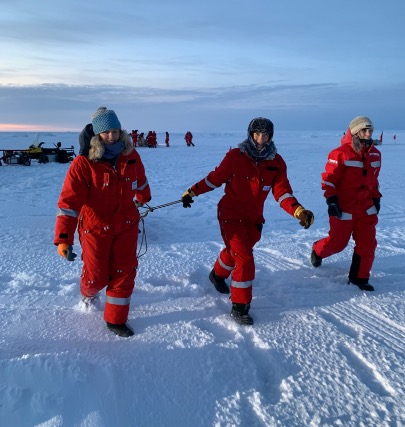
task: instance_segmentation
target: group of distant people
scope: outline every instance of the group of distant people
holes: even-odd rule
[[[138,134],[138,130],[132,130],[130,135],[132,140],[133,147],[142,147],[157,148],[157,135],[155,131],[148,131],[146,138],[144,132]],[[196,145],[193,142],[193,134],[189,131],[187,131],[184,138],[188,147]],[[165,135],[165,143],[166,147],[170,147],[170,134],[166,130]]]
[[[143,147],[156,148],[157,146],[157,135],[155,131],[148,131],[146,138],[144,132],[142,132],[138,134],[138,130],[132,130],[131,132],[131,136],[133,147]],[[167,131],[165,141],[167,148],[169,145],[169,134]]]

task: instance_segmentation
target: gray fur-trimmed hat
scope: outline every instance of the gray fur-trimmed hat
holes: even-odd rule
[[[350,122],[349,127],[352,135],[354,135],[358,132],[363,129],[369,129],[374,130],[374,126],[372,122],[368,117],[364,116],[357,116]]]
[[[111,129],[121,129],[121,124],[114,110],[109,110],[105,107],[99,107],[96,111],[92,116],[92,122],[94,134],[97,135],[103,132],[107,131]]]
[[[273,123],[269,119],[261,117],[257,117],[257,118],[252,119],[248,127],[248,137],[254,135],[252,134],[256,132],[263,133],[267,133],[269,136],[269,140],[271,140],[273,136],[274,132],[274,127]]]

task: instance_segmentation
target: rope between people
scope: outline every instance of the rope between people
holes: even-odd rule
[[[147,217],[146,216],[150,213],[148,212],[153,212],[154,210],[169,206],[180,203],[183,201],[180,199],[178,200],[164,204],[152,207],[145,203],[144,205],[140,206],[140,208],[145,208],[146,205],[146,210],[140,214],[141,218]]]
[[[137,255],[138,260],[141,256],[142,256],[146,254],[147,250],[147,241],[145,227],[144,218],[150,213],[148,212],[153,212],[154,210],[169,206],[180,203],[183,201],[180,199],[175,201],[153,207],[146,204],[138,206],[138,209],[143,208],[147,209],[144,212],[140,213],[140,221],[142,224],[142,230],[139,230],[139,234],[141,234],[141,239],[139,243],[139,247]],[[145,250],[141,253],[143,246],[145,246]]]

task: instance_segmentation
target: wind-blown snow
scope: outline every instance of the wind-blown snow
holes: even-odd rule
[[[255,320],[254,327],[237,326],[229,316],[230,302],[227,296],[217,293],[207,278],[222,245],[216,218],[216,205],[222,194],[222,188],[198,197],[190,210],[178,204],[153,211],[144,218],[148,250],[141,258],[128,322],[137,334],[130,339],[118,338],[106,329],[102,311],[81,312],[79,298],[80,256],[72,264],[58,256],[53,241],[56,204],[68,165],[55,163],[0,167],[0,426],[172,427],[241,426],[405,426],[404,404],[405,398],[405,238],[404,187],[405,132],[397,132],[397,143],[385,130],[380,181],[383,197],[377,236],[379,244],[371,281],[377,290],[373,293],[362,293],[357,287],[346,284],[353,246],[324,261],[323,266],[315,270],[308,261],[312,243],[328,232],[326,205],[320,187],[320,177],[329,151],[340,143],[341,132],[275,132],[277,149],[287,162],[290,180],[298,200],[315,214],[315,224],[306,231],[269,196],[265,211],[266,220],[262,238],[255,248],[256,270],[251,313]],[[178,200],[183,192],[218,164],[229,148],[243,140],[244,134],[195,134],[195,147],[187,148],[181,134],[172,134],[170,149],[164,146],[163,133],[158,135],[158,149],[139,148],[153,193],[150,207]],[[28,148],[29,144],[45,141],[48,148],[60,140],[63,146],[77,146],[77,134],[0,134],[0,148]],[[80,255],[80,245],[75,243],[75,251]]]

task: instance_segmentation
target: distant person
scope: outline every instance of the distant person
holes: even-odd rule
[[[104,310],[104,319],[109,330],[122,337],[133,336],[133,331],[127,324],[131,296],[133,292],[137,266],[137,249],[139,214],[136,203],[141,204],[151,201],[151,195],[142,160],[133,146],[127,133],[121,129],[121,124],[115,112],[100,106],[92,117],[92,123],[86,126],[81,135],[82,152],[86,152],[73,160],[67,173],[59,199],[54,242],[60,255],[72,262],[76,255],[71,251],[77,226],[82,252],[83,267],[80,283],[80,290],[83,302],[88,309],[99,304],[99,292],[106,287],[106,302]]]
[[[395,142],[397,138],[396,134],[394,134],[393,139],[394,143]]]
[[[195,145],[192,141],[193,140],[193,136],[191,132],[189,131],[187,131],[184,138],[188,147],[192,146],[196,146]]]
[[[147,145],[148,147],[152,147],[153,141],[152,143],[153,138],[152,131],[148,131],[148,133],[146,137]]]
[[[138,136],[138,146],[141,147],[146,147],[147,145],[147,144],[146,140],[144,136],[144,132],[141,132]]]
[[[341,140],[341,145],[330,152],[322,178],[322,187],[328,208],[330,229],[328,236],[315,242],[313,246],[311,257],[311,262],[314,267],[320,267],[323,259],[340,252],[346,248],[352,236],[355,244],[349,275],[349,283],[356,285],[363,291],[373,291],[374,287],[369,283],[370,271],[373,264],[377,245],[376,232],[381,195],[378,178],[381,166],[381,153],[373,144],[372,138],[374,126],[370,119],[364,116],[358,116],[351,121],[347,133]]]
[[[220,228],[225,247],[221,252],[209,276],[210,280],[218,292],[226,294],[230,292],[232,304],[231,316],[238,324],[253,325],[253,320],[249,313],[252,296],[252,286],[255,275],[253,248],[260,239],[265,220],[263,215],[264,203],[270,191],[275,199],[285,211],[300,221],[300,225],[308,229],[314,220],[313,213],[302,206],[294,196],[287,175],[287,168],[283,159],[278,153],[273,141],[273,123],[268,119],[259,117],[252,120],[248,126],[247,137],[238,147],[230,150],[219,165],[205,177],[190,188],[181,196],[184,208],[190,207],[194,197],[225,185],[224,194],[218,204],[217,214]],[[230,289],[225,281],[232,274]]]
[[[165,141],[166,147],[169,147],[169,141],[170,137],[169,132],[166,131],[165,137]]]
[[[146,138],[148,148],[156,148],[157,143],[156,138],[156,133],[152,131],[149,131]]]
[[[138,130],[132,130],[131,135],[132,140],[134,148],[135,147],[137,146],[138,136]]]

